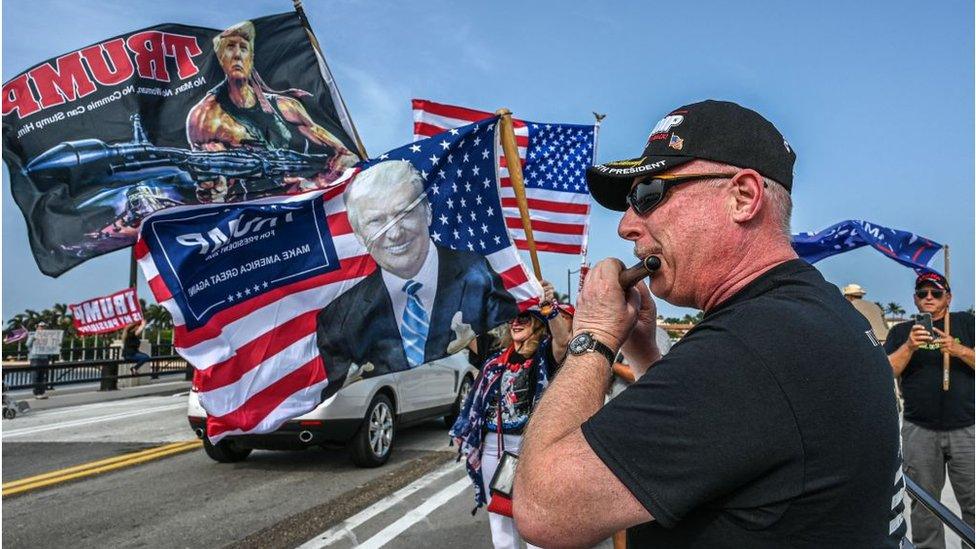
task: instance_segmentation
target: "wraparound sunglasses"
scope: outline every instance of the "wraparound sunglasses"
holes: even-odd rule
[[[703,174],[660,175],[638,183],[630,192],[627,197],[627,201],[637,214],[644,215],[660,205],[669,189],[683,183],[705,179],[732,178],[737,174],[719,173]]]

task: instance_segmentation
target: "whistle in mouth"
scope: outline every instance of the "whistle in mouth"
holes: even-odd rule
[[[618,281],[621,287],[625,289],[632,287],[639,281],[644,278],[649,276],[661,267],[661,260],[657,257],[652,255],[645,258],[639,263],[620,272]]]

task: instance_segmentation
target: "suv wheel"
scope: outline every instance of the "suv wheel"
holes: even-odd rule
[[[204,436],[203,440],[205,453],[212,459],[221,463],[233,463],[242,461],[248,457],[252,450],[251,448],[245,448],[240,446],[232,440],[226,439],[221,440],[215,445],[211,443],[208,437]]]
[[[469,375],[465,375],[462,381],[459,391],[457,399],[452,407],[451,413],[443,417],[446,428],[450,429],[454,424],[461,411],[461,409],[473,386],[473,380]]]
[[[393,446],[395,433],[395,417],[392,404],[387,396],[380,394],[373,399],[368,408],[362,425],[351,442],[351,454],[352,460],[358,467],[379,467],[388,461]]]

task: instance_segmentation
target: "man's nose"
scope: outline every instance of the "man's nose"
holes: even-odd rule
[[[641,235],[645,231],[644,222],[642,218],[636,214],[632,208],[628,208],[624,213],[618,225],[618,235],[625,240],[636,241]]]
[[[390,226],[385,235],[386,239],[390,241],[398,241],[402,237],[403,231],[400,223],[395,223],[391,226]]]

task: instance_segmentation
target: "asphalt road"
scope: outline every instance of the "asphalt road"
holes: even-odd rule
[[[391,461],[380,469],[360,469],[352,465],[344,451],[315,449],[302,452],[255,451],[244,463],[219,465],[197,450],[3,499],[3,546],[16,547],[143,547],[240,546],[294,547],[453,460],[443,425],[436,421],[403,430]],[[53,400],[36,403],[47,407],[3,423],[3,483],[192,437],[185,418],[186,395],[176,394],[54,407]],[[473,518],[464,510],[465,523],[473,532],[488,533],[483,512]],[[465,491],[464,509],[470,508],[470,493]]]
[[[311,548],[388,547],[392,548],[491,547],[485,511],[470,515],[473,502],[471,488],[461,464],[456,463],[442,423],[435,421],[401,431],[393,457],[384,468],[362,470],[352,465],[344,451],[316,449],[302,452],[255,451],[244,463],[218,465],[199,449],[3,498],[3,547],[252,547]],[[185,419],[186,393],[103,400],[119,397],[122,392],[68,396],[63,394],[38,403],[42,408],[2,424],[2,474],[4,483],[98,460],[193,438]],[[958,512],[951,489],[947,487],[942,499]]]

